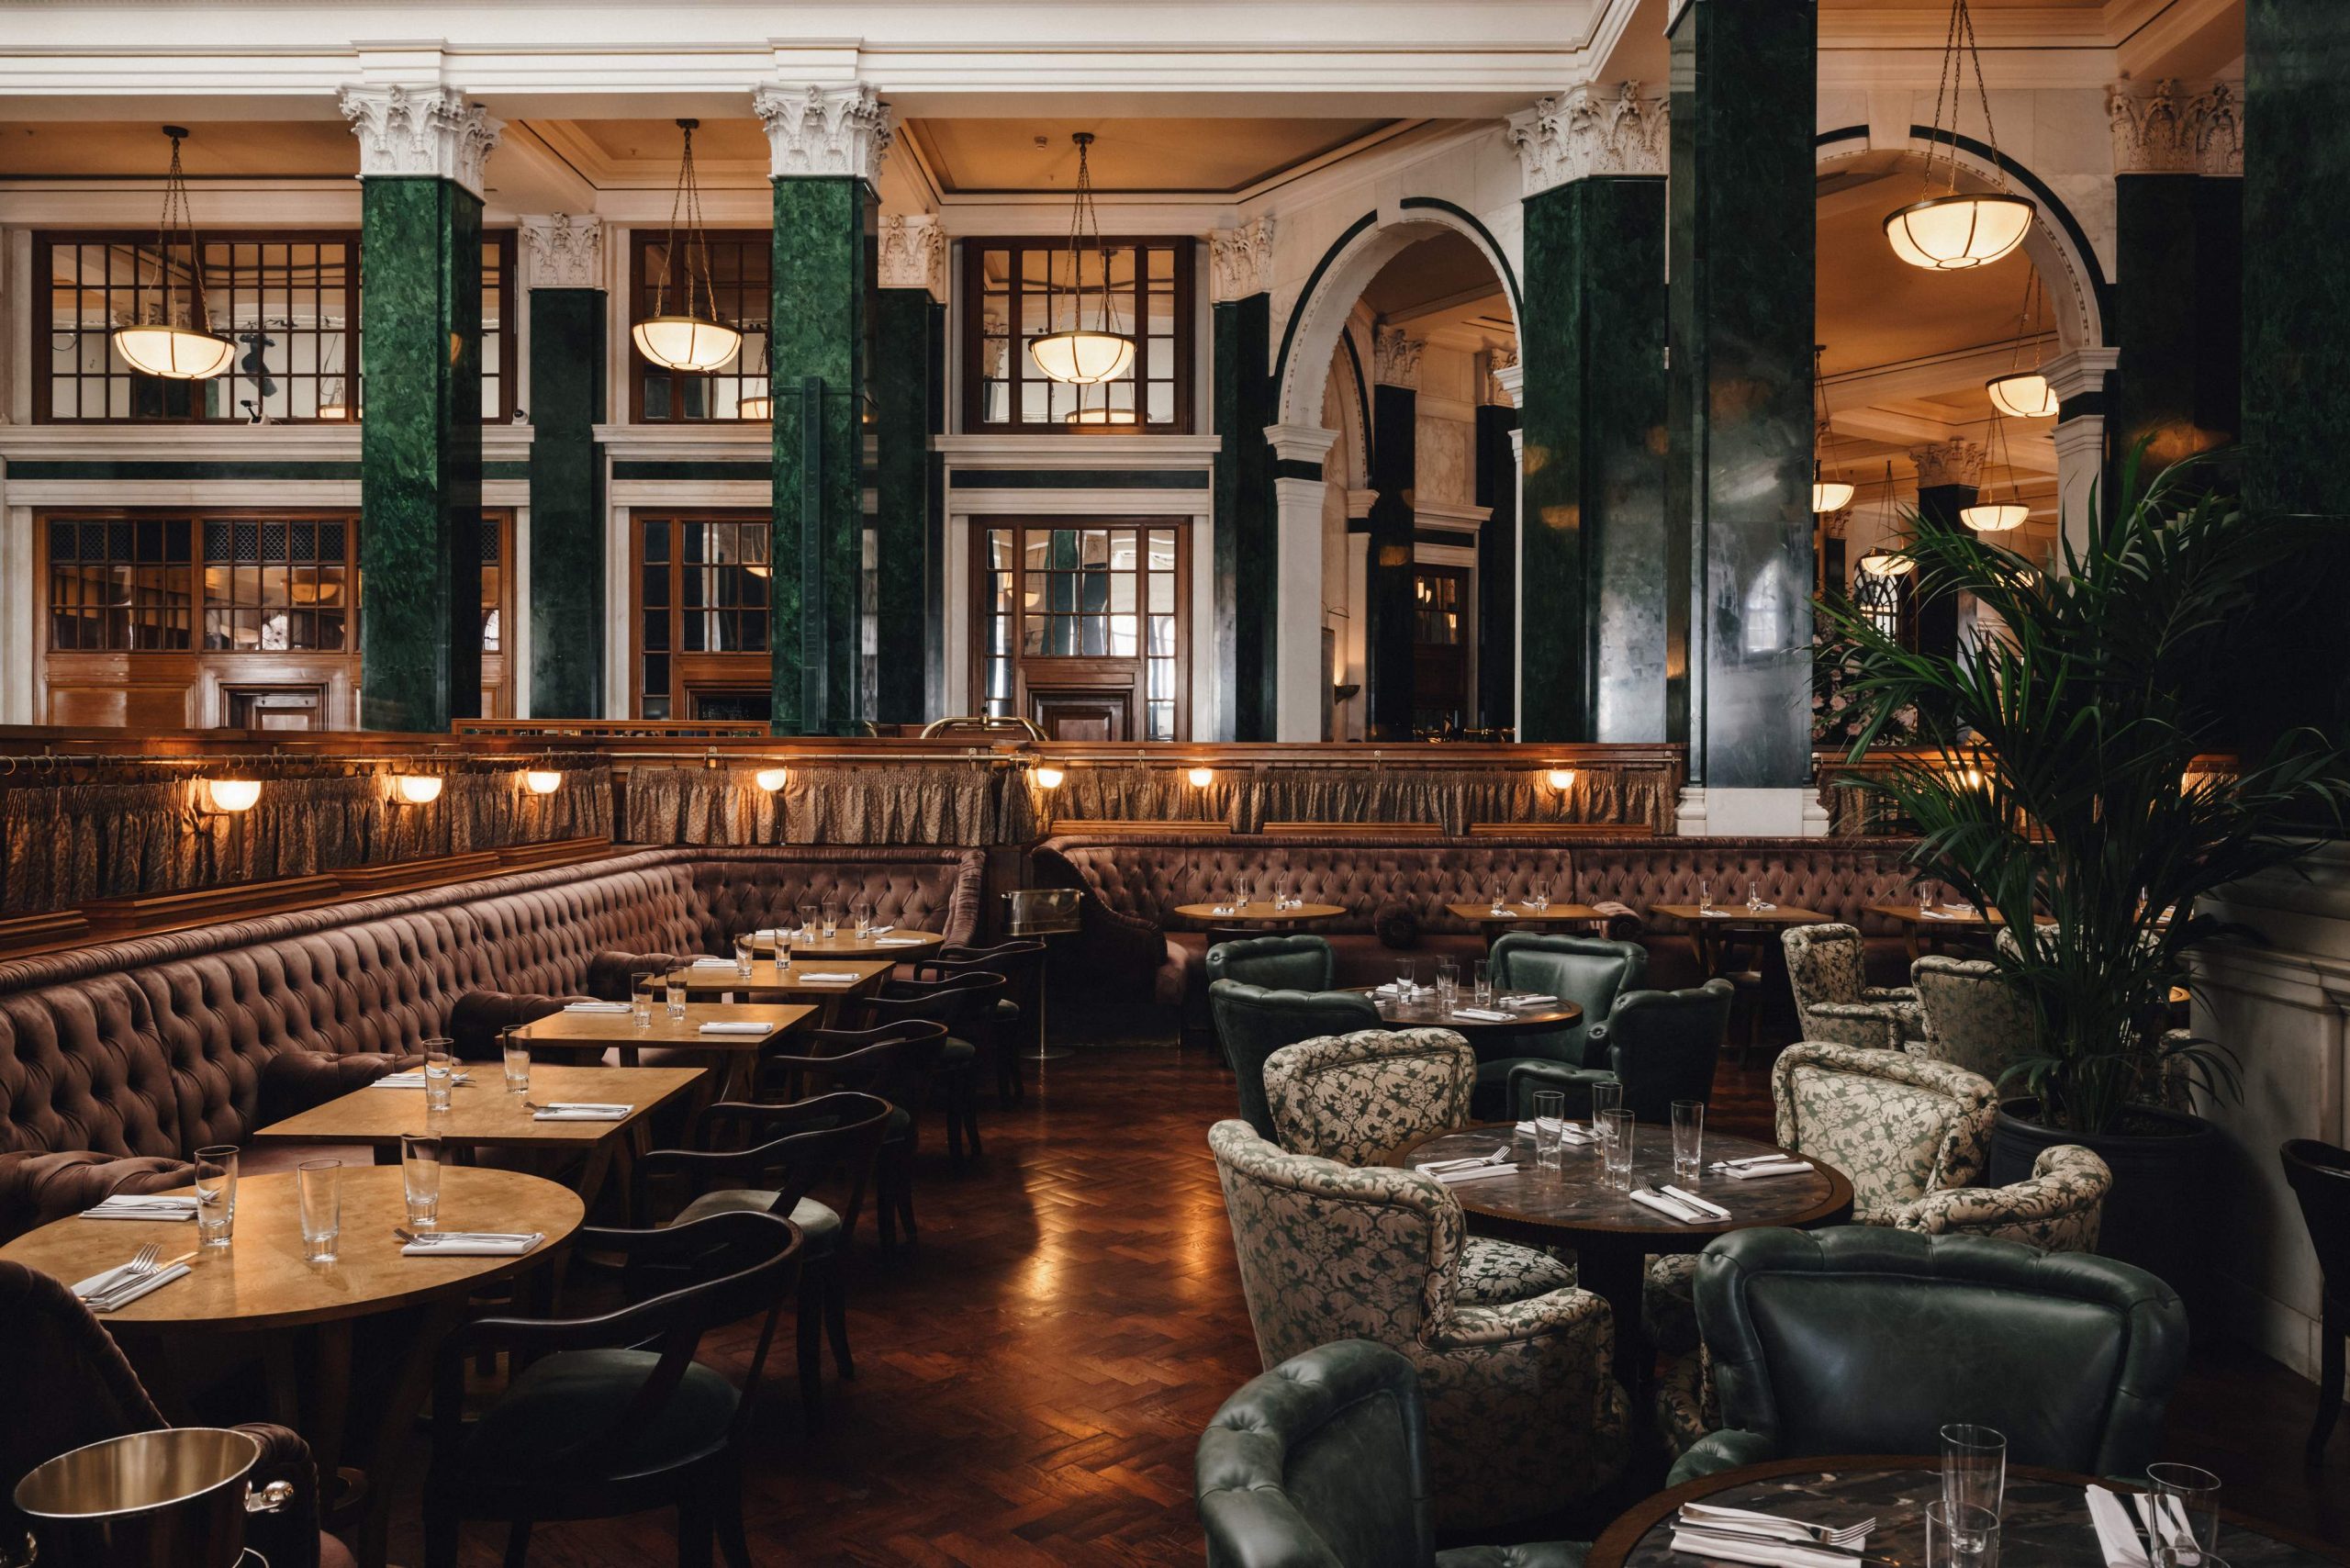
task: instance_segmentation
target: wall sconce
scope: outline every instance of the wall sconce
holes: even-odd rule
[[[525,770],[522,777],[525,789],[531,794],[543,796],[554,793],[562,784],[563,775],[560,771],[545,769]]]
[[[392,780],[397,799],[404,803],[421,805],[435,801],[442,792],[443,780],[440,776],[429,775],[402,774],[394,776]]]
[[[772,794],[781,790],[789,780],[789,769],[782,767],[771,767],[759,769],[755,775],[755,782],[762,791]]]
[[[1553,791],[1562,794],[1573,788],[1577,772],[1571,768],[1550,768],[1546,775],[1546,782]]]
[[[1203,789],[1211,785],[1214,778],[1214,769],[1205,766],[1193,766],[1187,774],[1188,780],[1192,787]]]
[[[262,790],[262,781],[250,778],[205,778],[198,781],[202,809],[215,814],[238,814],[248,811],[256,803]]]
[[[1034,777],[1037,784],[1044,790],[1050,790],[1058,789],[1065,780],[1065,773],[1060,767],[1045,763],[1035,767]]]

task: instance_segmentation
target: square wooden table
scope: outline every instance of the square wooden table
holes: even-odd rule
[[[575,1067],[533,1063],[528,1094],[509,1093],[504,1088],[498,1062],[467,1064],[473,1081],[454,1087],[447,1113],[429,1112],[424,1089],[364,1086],[253,1133],[255,1143],[370,1145],[378,1165],[397,1164],[402,1137],[432,1136],[461,1148],[498,1148],[528,1150],[554,1159],[583,1158],[572,1184],[590,1208],[615,1159],[643,1152],[652,1112],[691,1090],[709,1070],[702,1068]],[[628,1103],[631,1114],[618,1120],[538,1121],[525,1102]]]
[[[685,1018],[672,1019],[662,1002],[655,1002],[648,1024],[640,1029],[629,1012],[568,1011],[554,1013],[514,1030],[515,1036],[529,1044],[597,1050],[617,1048],[621,1067],[636,1068],[640,1050],[651,1047],[711,1053],[716,1058],[714,1097],[729,1100],[748,1085],[759,1057],[794,1031],[814,1026],[820,1010],[805,1004],[688,1002]],[[701,1024],[716,1022],[765,1025],[764,1032],[700,1033]],[[533,1063],[533,1084],[540,1070]]]
[[[1707,910],[1694,904],[1651,905],[1651,913],[1687,923],[1689,942],[1703,973],[1710,977],[1722,973],[1729,938],[1758,939],[1790,927],[1833,923],[1833,916],[1784,902],[1762,910],[1750,910],[1743,905],[1716,905]]]
[[[1560,926],[1586,925],[1603,929],[1607,916],[1595,907],[1573,902],[1550,902],[1539,909],[1524,902],[1510,902],[1496,908],[1489,902],[1463,902],[1448,904],[1449,913],[1477,926],[1489,950],[1503,932],[1514,926]]]
[[[1911,960],[1915,961],[1930,949],[1940,950],[1940,937],[1946,934],[1953,937],[1968,935],[1980,936],[2004,926],[2004,919],[1995,911],[1986,915],[1967,905],[1936,904],[1930,913],[1914,904],[1869,904],[1865,910],[1900,924]]]
[[[671,980],[682,978],[689,1002],[695,998],[737,997],[782,1000],[813,1005],[821,1014],[820,1026],[832,1026],[843,999],[877,992],[895,969],[895,960],[826,958],[798,959],[780,972],[772,959],[755,961],[747,979],[733,966],[686,966],[656,978],[656,1017],[663,1004],[659,998]],[[809,973],[854,974],[850,981],[811,982],[805,978]]]

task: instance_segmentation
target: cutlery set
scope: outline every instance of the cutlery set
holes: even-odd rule
[[[193,1250],[166,1260],[162,1259],[162,1247],[152,1243],[140,1247],[127,1262],[101,1275],[76,1293],[92,1310],[104,1312],[124,1304],[142,1293],[152,1277],[193,1261],[199,1254]]]

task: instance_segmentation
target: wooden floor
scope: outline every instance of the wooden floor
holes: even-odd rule
[[[1108,1047],[1050,1064],[1024,1106],[984,1113],[987,1154],[959,1173],[934,1152],[918,1183],[920,1243],[889,1262],[873,1251],[868,1220],[853,1282],[849,1322],[860,1373],[853,1383],[828,1381],[831,1424],[817,1440],[800,1436],[787,1339],[752,1462],[747,1519],[761,1563],[1063,1564],[1199,1563],[1203,1554],[1189,1498],[1197,1431],[1231,1390],[1259,1371],[1204,1129],[1234,1110],[1230,1080],[1205,1053]],[[2172,1412],[2168,1455],[2215,1469],[2244,1510],[2350,1546],[2350,1423],[2322,1472],[2304,1471],[2300,1447],[2315,1404],[2312,1387],[2257,1356],[2204,1349]],[[656,1563],[675,1559],[669,1518],[649,1516],[603,1523],[541,1527],[529,1559],[544,1568]],[[1717,1126],[1766,1134],[1770,1119],[1765,1074],[1725,1067],[1715,1102]],[[467,1564],[498,1562],[503,1532],[475,1527],[464,1541]],[[417,1561],[412,1506],[403,1506],[394,1560]],[[705,1347],[705,1358],[735,1365],[747,1344],[741,1336]]]

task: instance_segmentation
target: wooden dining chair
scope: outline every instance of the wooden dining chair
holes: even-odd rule
[[[1025,1097],[1023,1044],[1043,1045],[1041,996],[1046,953],[1045,943],[1034,939],[1007,941],[990,947],[952,946],[914,966],[916,980],[942,979],[967,973],[991,973],[1002,977],[1006,987],[991,1007],[978,1015],[972,1038],[983,1056],[979,1070],[983,1075],[989,1064],[983,1058],[991,1052],[1000,1107]]]
[[[806,1055],[770,1054],[762,1059],[754,1080],[754,1101],[764,1103],[789,1103],[831,1089],[869,1093],[889,1102],[892,1110],[876,1163],[877,1226],[882,1250],[893,1249],[901,1224],[909,1240],[915,1235],[912,1193],[913,1161],[919,1147],[920,1115],[946,1037],[946,1025],[929,1020],[908,1019],[869,1030],[815,1030],[792,1037],[804,1044]],[[853,1228],[854,1215],[844,1216]]]
[[[841,1091],[788,1105],[722,1102],[706,1107],[694,1118],[688,1148],[653,1150],[637,1161],[635,1215],[649,1217],[666,1194],[680,1200],[670,1224],[690,1223],[714,1214],[755,1211],[790,1220],[803,1236],[796,1332],[797,1366],[803,1418],[811,1432],[822,1425],[821,1366],[823,1343],[828,1335],[840,1377],[856,1375],[845,1322],[846,1249],[893,1111],[889,1102],[871,1093]],[[818,1185],[836,1182],[837,1209],[811,1195]]]
[[[532,1526],[540,1520],[601,1519],[669,1506],[677,1507],[680,1565],[708,1565],[714,1536],[731,1568],[751,1565],[741,1512],[741,1452],[779,1313],[800,1266],[801,1237],[790,1223],[765,1214],[733,1211],[650,1231],[582,1227],[572,1239],[581,1250],[623,1256],[630,1279],[684,1280],[614,1311],[580,1318],[484,1318],[452,1332],[438,1352],[429,1470],[423,1499],[426,1568],[454,1568],[463,1521],[480,1518],[508,1523],[507,1568],[522,1568]],[[742,1388],[695,1356],[705,1333],[756,1316],[762,1323]],[[470,1423],[464,1420],[465,1372],[476,1355],[503,1350],[521,1368],[500,1396]]]
[[[850,1004],[864,1024],[919,1020],[945,1025],[949,1034],[940,1052],[934,1080],[945,1095],[950,1159],[958,1164],[981,1151],[976,1112],[979,1050],[973,1040],[982,1020],[1007,989],[1003,976],[991,971],[968,970],[932,980],[900,980],[888,983],[878,994],[853,999]]]

